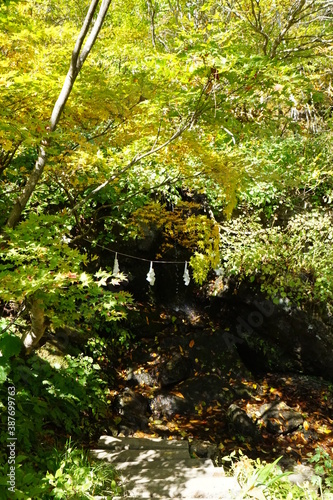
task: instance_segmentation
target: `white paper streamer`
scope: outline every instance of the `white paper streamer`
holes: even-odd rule
[[[153,264],[151,261],[150,266],[150,268],[146,278],[148,282],[149,282],[151,286],[153,286],[155,282],[155,273],[153,268]]]
[[[188,286],[190,282],[190,277],[189,272],[187,266],[187,262],[185,262],[185,265],[183,277],[185,285],[186,286]]]
[[[119,265],[117,257],[117,252],[115,255],[113,270],[113,275],[117,275],[119,272]]]

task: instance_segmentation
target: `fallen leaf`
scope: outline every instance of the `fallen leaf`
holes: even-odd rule
[[[185,399],[182,393],[181,393],[177,391],[170,391],[170,394],[172,394],[183,399]]]
[[[189,347],[192,348],[194,346],[195,342],[196,341],[192,340],[189,342]]]

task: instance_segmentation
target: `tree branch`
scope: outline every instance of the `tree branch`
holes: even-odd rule
[[[80,55],[80,52],[85,38],[91,25],[99,0],[91,0],[90,6],[81,30],[79,34],[72,54],[70,66],[61,91],[53,109],[50,121],[49,132],[52,133],[56,128],[80,70],[92,47],[95,42],[104,20],[111,2],[111,0],[103,0],[95,23],[85,45]],[[22,212],[28,202],[38,183],[43,173],[47,158],[46,148],[50,143],[50,136],[43,140],[39,150],[39,155],[34,168],[25,186],[23,193],[15,202],[11,212],[7,221],[7,227],[14,227],[19,220]]]
[[[292,7],[289,9],[287,22],[284,28],[280,32],[272,44],[269,57],[274,60],[278,48],[287,33],[291,28],[297,21],[297,15],[301,13],[303,8],[306,3],[306,0],[296,0]]]
[[[166,147],[172,142],[180,136],[185,130],[189,128],[195,119],[193,114],[190,119],[186,120],[185,124],[179,129],[167,140],[162,144],[160,146],[154,147],[144,153],[137,155],[122,169],[114,174],[107,180],[98,186],[89,193],[85,198],[75,205],[75,207],[71,210],[77,210],[81,207],[90,199],[96,194],[107,186],[116,178],[124,173],[128,170],[133,166],[138,163],[145,158],[154,154]]]

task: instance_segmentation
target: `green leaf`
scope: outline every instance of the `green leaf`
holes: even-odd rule
[[[9,359],[12,356],[17,356],[20,352],[22,348],[22,342],[17,336],[4,333],[6,334],[0,335],[0,350],[2,354],[2,355],[5,359]]]
[[[0,364],[0,384],[2,384],[5,382],[10,371],[10,367],[9,364],[5,364],[5,365]]]

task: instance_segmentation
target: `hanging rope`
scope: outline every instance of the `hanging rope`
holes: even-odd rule
[[[118,259],[118,255],[124,256],[124,257],[141,261],[146,262],[150,262],[150,267],[146,279],[150,284],[152,286],[154,286],[156,278],[154,269],[153,268],[153,264],[166,264],[181,265],[185,264],[183,278],[185,286],[188,286],[190,282],[190,276],[188,268],[188,261],[181,261],[151,260],[127,254],[121,252],[115,251],[104,246],[99,244],[93,245],[108,252],[115,254],[113,269],[113,275],[117,275],[120,272]],[[178,291],[178,270],[176,273],[177,278],[176,282]],[[83,240],[91,244],[93,243],[86,239],[85,239]],[[176,250],[177,253],[177,247]]]
[[[95,244],[94,246],[115,254],[115,262],[117,260],[117,256],[120,255],[128,258],[137,260],[145,262],[149,262],[153,264],[168,264],[183,265],[187,262],[185,261],[175,261],[159,260],[155,260],[147,259],[127,254],[117,251],[108,248],[104,246],[99,244]],[[92,244],[92,242],[86,239],[83,240],[87,242],[91,244]]]

